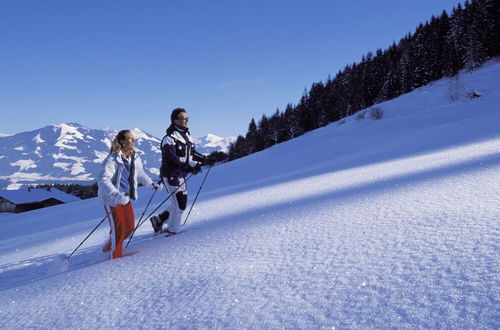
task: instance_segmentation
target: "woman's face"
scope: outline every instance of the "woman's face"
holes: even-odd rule
[[[122,148],[124,153],[129,153],[133,151],[134,151],[134,137],[131,132],[127,132],[126,134],[125,132],[124,140],[122,140]]]

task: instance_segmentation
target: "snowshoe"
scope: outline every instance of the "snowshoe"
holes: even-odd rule
[[[177,234],[176,232],[172,232],[167,229],[163,230],[163,232],[164,233],[166,237],[172,236]]]

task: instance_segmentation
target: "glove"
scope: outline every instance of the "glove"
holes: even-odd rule
[[[125,195],[126,194],[119,193],[117,197],[117,204],[120,205],[124,205],[128,204],[130,200],[129,196]]]
[[[201,164],[198,163],[194,166],[192,166],[188,164],[185,164],[183,167],[184,171],[189,172],[187,173],[192,173],[194,175],[198,174],[201,170]]]
[[[191,174],[192,172],[194,176],[195,175],[201,172],[201,165],[202,164],[198,163],[193,167],[192,166]]]
[[[162,185],[162,181],[160,180],[157,182],[153,182],[152,184],[152,188],[158,191],[161,190]]]

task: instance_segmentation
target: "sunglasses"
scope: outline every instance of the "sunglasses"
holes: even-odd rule
[[[189,117],[179,117],[176,119],[181,120],[187,120],[185,121],[189,120]]]

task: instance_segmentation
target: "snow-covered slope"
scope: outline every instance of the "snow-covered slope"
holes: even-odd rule
[[[384,119],[377,121],[348,118],[343,125],[334,124],[264,151],[212,168],[183,234],[167,238],[154,238],[148,222],[139,229],[128,251],[138,251],[137,255],[109,261],[99,250],[109,231],[103,224],[65,266],[60,255],[70,253],[103,216],[102,206],[93,199],[0,218],[0,328],[256,328],[363,328],[404,328],[497,329],[499,324],[500,174],[500,63],[490,62],[475,73],[461,75],[464,97],[454,103],[450,102],[448,81],[442,80],[379,106],[384,112]],[[137,218],[141,215],[152,192],[143,188],[139,201],[134,205]],[[189,181],[190,193],[195,193],[203,177],[203,173]],[[483,97],[468,100],[465,96],[470,89],[476,89]],[[166,197],[164,193],[153,200],[155,206]]]

